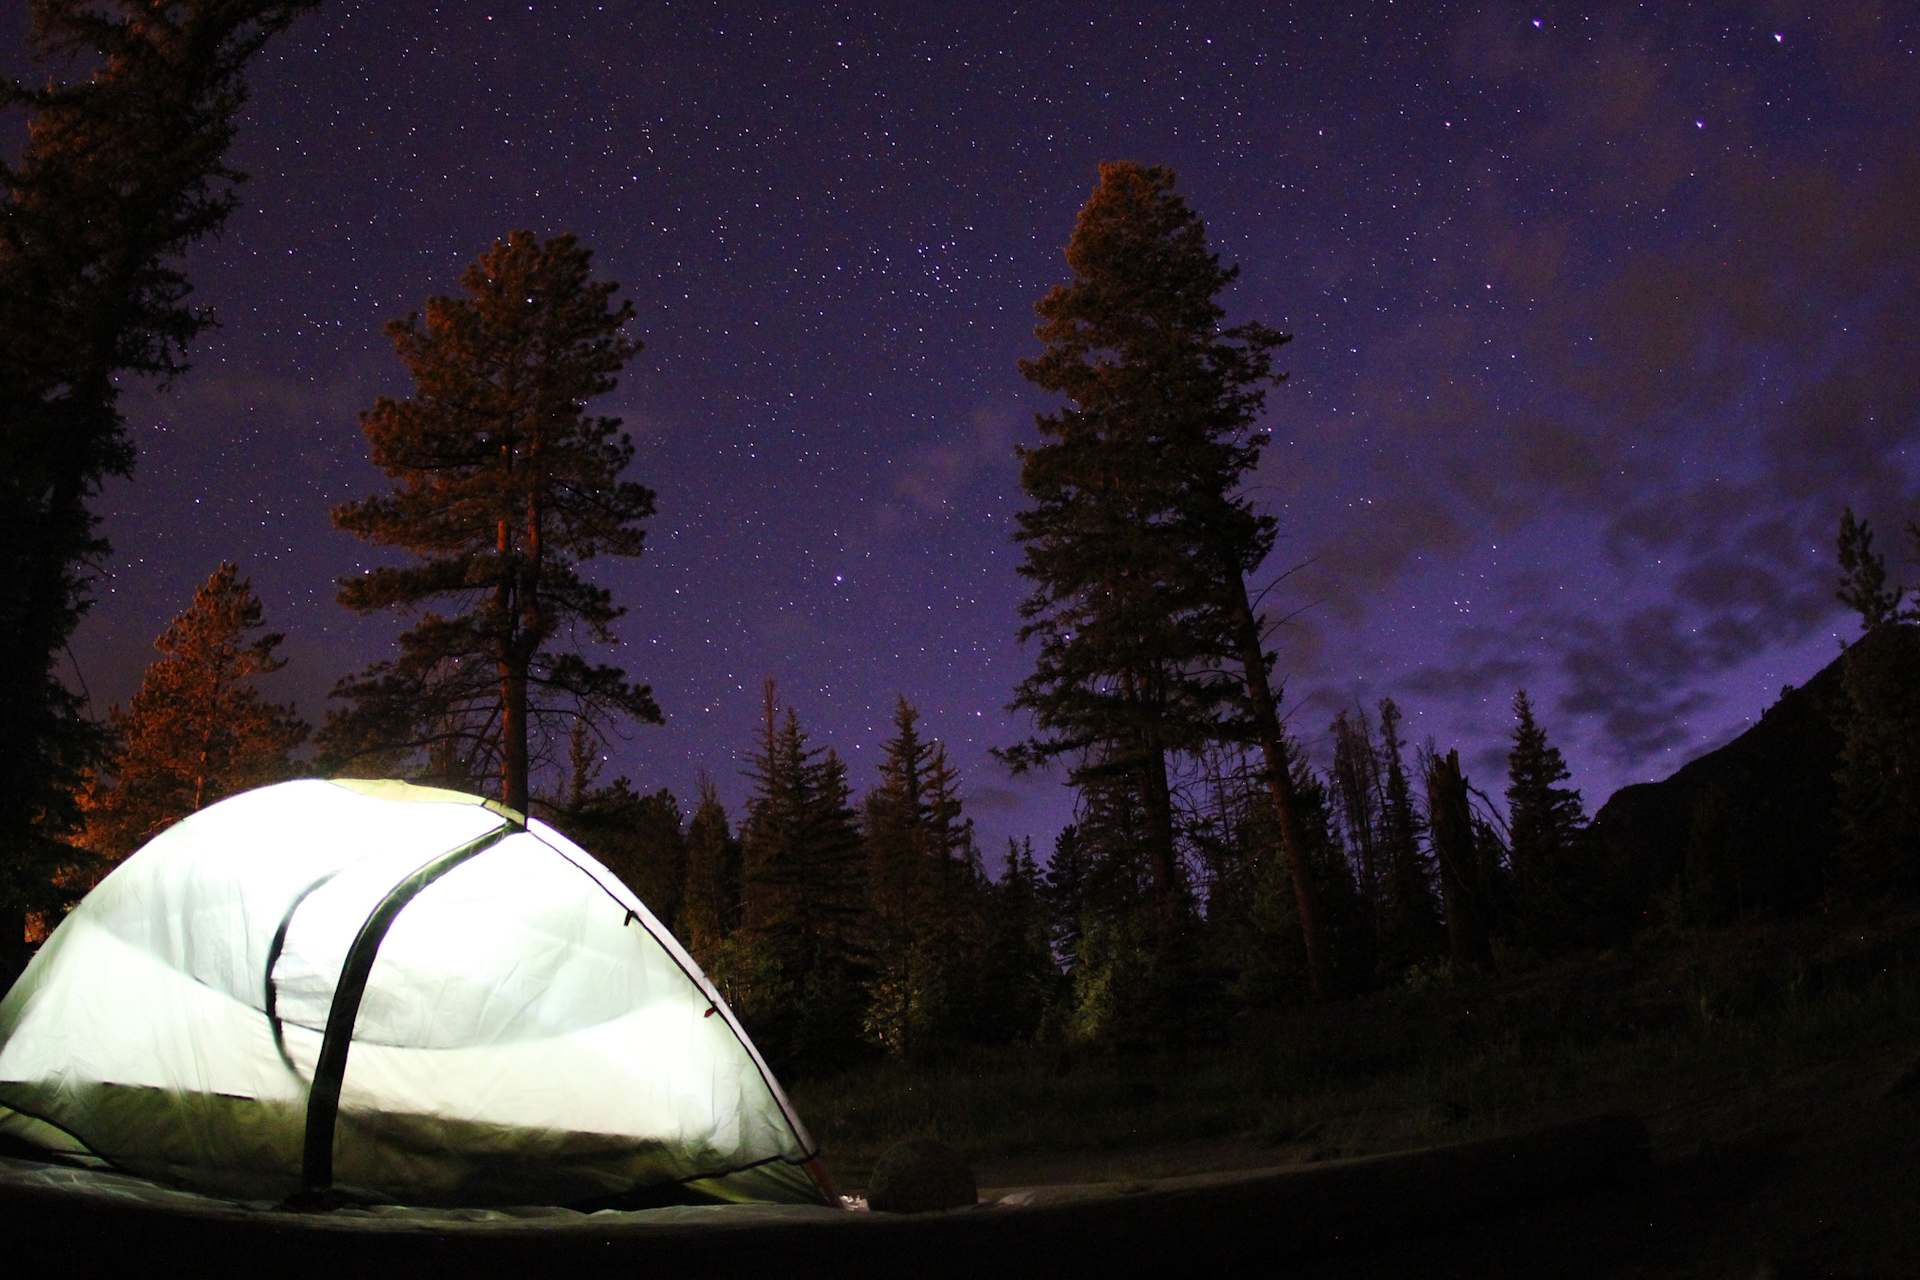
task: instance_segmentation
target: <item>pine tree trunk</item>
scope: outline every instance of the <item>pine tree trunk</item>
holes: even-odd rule
[[[1233,615],[1234,633],[1265,768],[1268,793],[1279,829],[1293,884],[1313,997],[1324,998],[1328,988],[1325,946],[1321,935],[1319,905],[1307,862],[1305,840],[1299,823],[1298,808],[1258,627],[1238,565],[1227,562],[1226,602]]]
[[[498,670],[500,680],[502,749],[501,754],[501,802],[508,808],[525,815],[527,804],[528,772],[527,747],[527,673],[529,658],[521,645],[515,594],[517,574],[511,560],[512,538],[510,521],[502,517],[498,524],[497,545],[504,576],[496,586],[495,601],[501,629]],[[502,453],[511,467],[508,447],[502,445]]]
[[[1157,902],[1162,918],[1171,920],[1177,900],[1171,799],[1166,770],[1165,752],[1155,731],[1149,726],[1139,734],[1138,748],[1140,752],[1138,776],[1143,810],[1147,821],[1148,848]],[[1144,703],[1144,694],[1133,672],[1127,671],[1125,678],[1125,688],[1130,702],[1139,710]],[[1143,712],[1141,719],[1151,725],[1150,716]]]
[[[528,806],[527,660],[517,654],[501,664],[503,714],[502,719],[502,804],[518,813],[525,814]]]
[[[6,727],[6,745],[0,756],[0,836],[7,856],[25,862],[44,841],[67,834],[42,831],[33,815],[43,810],[43,795],[35,794],[58,746],[41,738],[42,731],[56,732],[54,720],[41,703],[43,685],[62,646],[61,621],[67,610],[66,575],[73,560],[61,548],[81,546],[88,536],[82,431],[67,423],[67,429],[57,429],[49,450],[53,457],[45,515],[31,521],[13,552],[26,560],[25,582],[6,634],[0,670],[0,724]],[[0,992],[23,969],[27,959],[25,896],[40,886],[30,886],[26,867],[0,865],[0,896],[22,895],[0,909]],[[5,515],[13,530],[27,522],[20,511]]]
[[[1458,969],[1491,969],[1493,958],[1483,910],[1484,881],[1476,856],[1466,780],[1461,773],[1456,750],[1450,750],[1445,757],[1434,760],[1428,779],[1429,812],[1434,853],[1440,869],[1451,963]]]

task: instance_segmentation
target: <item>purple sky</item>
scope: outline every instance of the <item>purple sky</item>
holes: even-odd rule
[[[1844,502],[1868,512],[1899,559],[1898,520],[1920,513],[1920,22],[1901,4],[1425,7],[1306,17],[1332,6],[781,6],[329,0],[262,57],[233,159],[254,176],[225,235],[193,255],[197,296],[221,318],[172,392],[128,397],[140,469],[101,498],[116,554],[74,651],[97,708],[130,695],[155,635],[223,556],[249,573],[292,660],[277,689],[317,720],[333,680],[389,650],[399,618],[354,619],[333,602],[333,579],[367,562],[366,547],[329,527],[329,507],[377,490],[356,414],[410,386],[379,327],[455,286],[462,267],[509,228],[577,232],[635,303],[646,348],[609,402],[636,438],[635,476],[660,493],[646,556],[597,571],[624,604],[622,661],[653,688],[668,720],[613,746],[609,769],[689,798],[704,767],[737,812],[763,675],[774,675],[818,744],[835,745],[869,786],[896,692],[909,695],[958,761],[990,858],[1012,833],[1046,847],[1071,805],[1057,779],[1007,779],[985,753],[1024,732],[1003,708],[1028,662],[1015,642],[1017,443],[1044,402],[1014,369],[1034,350],[1031,304],[1065,274],[1061,250],[1102,158],[1169,164],[1222,254],[1245,269],[1226,306],[1294,333],[1255,497],[1281,518],[1282,537],[1266,576],[1311,562],[1268,595],[1293,728],[1320,754],[1336,708],[1393,694],[1414,739],[1460,746],[1479,785],[1498,791],[1513,688],[1525,683],[1591,804],[1727,739],[1830,658],[1849,624],[1832,600],[1833,531]]]

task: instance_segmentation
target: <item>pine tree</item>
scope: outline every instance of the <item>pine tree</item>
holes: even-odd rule
[[[613,302],[618,285],[590,278],[590,252],[566,234],[543,242],[520,230],[493,244],[462,276],[464,296],[430,298],[425,311],[386,328],[416,387],[406,401],[383,397],[360,419],[375,461],[396,483],[394,490],[335,508],[334,524],[376,544],[412,551],[420,562],[405,567],[381,566],[341,579],[339,601],[357,612],[399,608],[419,618],[400,638],[401,655],[342,681],[334,693],[347,704],[326,729],[335,753],[452,742],[466,759],[499,775],[502,802],[525,811],[535,729],[550,716],[619,716],[656,724],[661,718],[650,692],[612,665],[592,665],[576,651],[556,651],[554,641],[578,628],[597,644],[615,643],[611,625],[624,611],[579,572],[583,563],[599,555],[639,556],[653,492],[622,477],[634,450],[618,419],[587,413],[588,402],[609,392],[640,343],[623,332],[633,305]]]
[[[920,736],[917,711],[901,696],[896,702],[894,736],[886,742],[880,766],[881,783],[866,796],[864,834],[875,971],[866,1018],[867,1035],[891,1054],[909,1054],[917,1049],[942,997],[938,974],[932,974],[927,935],[936,904],[933,817],[926,789],[934,745]]]
[[[1335,745],[1331,777],[1348,849],[1354,860],[1354,879],[1377,948],[1382,943],[1385,929],[1384,903],[1386,870],[1380,848],[1383,819],[1384,786],[1378,744],[1374,741],[1372,725],[1363,708],[1356,709],[1351,716],[1345,710],[1339,713],[1329,729]]]
[[[246,97],[244,69],[254,54],[313,0],[200,0],[166,5],[35,0],[28,45],[47,73],[41,88],[0,82],[0,110],[28,112],[27,142],[13,163],[0,161],[0,457],[0,545],[6,548],[15,578],[0,604],[0,895],[0,984],[23,965],[25,915],[61,900],[52,878],[80,821],[76,798],[88,771],[100,765],[108,739],[60,674],[69,641],[91,601],[92,579],[110,551],[90,504],[107,480],[131,474],[135,454],[119,408],[119,391],[136,376],[167,382],[185,372],[187,345],[211,319],[186,304],[191,287],[181,264],[188,247],[217,231],[234,208],[239,173],[224,160]],[[59,83],[56,67],[82,77]]]
[[[1023,573],[1036,587],[1021,607],[1021,639],[1040,641],[1034,673],[1019,687],[1013,706],[1032,713],[1039,733],[1006,756],[1016,767],[1064,755],[1078,761],[1068,776],[1077,785],[1119,777],[1135,786],[1161,914],[1172,920],[1180,892],[1167,758],[1230,737],[1260,746],[1278,829],[1290,863],[1313,988],[1323,987],[1325,960],[1269,671],[1271,663],[1244,583],[1270,550],[1276,526],[1237,493],[1267,440],[1253,428],[1284,336],[1256,323],[1223,328],[1217,296],[1238,274],[1209,250],[1201,222],[1175,190],[1170,170],[1120,163],[1102,165],[1099,185],[1081,212],[1066,253],[1074,277],[1038,303],[1044,354],[1020,365],[1029,382],[1067,398],[1066,407],[1037,417],[1044,443],[1022,451],[1022,481],[1031,505],[1018,516]]]
[[[1051,855],[1041,877],[1040,893],[1046,916],[1050,946],[1060,966],[1069,974],[1078,964],[1083,914],[1087,905],[1089,872],[1087,848],[1076,825],[1068,824],[1057,833]]]
[[[1560,749],[1550,744],[1544,730],[1538,725],[1526,690],[1520,689],[1512,700],[1516,723],[1509,758],[1509,777],[1505,794],[1509,810],[1511,875],[1522,930],[1537,944],[1550,945],[1563,936],[1568,925],[1570,858],[1586,821],[1579,791],[1557,785],[1571,778]]]
[[[110,862],[122,859],[167,826],[229,795],[291,775],[292,755],[310,731],[291,706],[270,704],[261,695],[256,678],[279,671],[286,663],[276,652],[284,637],[265,630],[261,602],[233,563],[224,561],[197,591],[190,607],[172,621],[154,642],[161,656],[148,667],[128,707],[114,707],[110,717],[121,745],[105,781],[87,794],[84,845]]]
[[[920,1053],[964,1038],[978,1038],[990,1015],[985,930],[986,883],[981,873],[971,820],[965,817],[958,776],[941,743],[921,736],[918,712],[902,697],[896,705],[894,737],[887,742],[880,766],[881,783],[867,796],[865,834],[874,967],[867,1021],[869,1036],[892,1053]]]
[[[763,733],[748,774],[755,785],[742,828],[743,920],[731,939],[726,974],[756,1041],[770,1056],[806,1071],[840,1063],[858,1047],[871,967],[862,847],[844,764],[833,751],[811,748],[792,708],[780,717],[772,680],[765,687]]]
[[[1884,557],[1873,549],[1873,533],[1869,522],[1857,518],[1850,506],[1843,510],[1838,536],[1838,556],[1842,578],[1835,598],[1861,615],[1862,631],[1870,631],[1882,624],[1920,617],[1920,609],[1910,613],[1901,607],[1905,589],[1901,586],[1888,587]],[[1914,531],[1915,543],[1920,545],[1920,528]]]
[[[1440,914],[1433,887],[1434,877],[1431,865],[1421,845],[1427,827],[1414,803],[1404,761],[1404,747],[1399,734],[1400,710],[1390,697],[1379,702],[1380,753],[1387,769],[1382,814],[1381,852],[1388,871],[1388,929],[1381,957],[1384,967],[1397,968],[1427,960],[1437,951]]]
[[[642,795],[624,775],[607,784],[597,783],[602,767],[600,743],[585,720],[576,720],[569,731],[567,787],[563,795],[551,799],[536,796],[532,802],[536,810],[558,821],[576,841],[587,847],[636,895],[668,929],[679,935],[688,868],[688,850],[677,799],[666,789]]]
[[[1871,527],[1848,509],[1842,516],[1838,546],[1842,579],[1838,597],[1861,614],[1862,634],[1843,653],[1841,676],[1846,699],[1842,719],[1842,752],[1836,776],[1842,841],[1838,854],[1841,885],[1856,891],[1908,890],[1920,884],[1920,625],[1920,592],[1911,607],[1903,606],[1904,588],[1887,588],[1884,560],[1873,548]],[[1916,549],[1920,549],[1920,526],[1909,525]]]
[[[994,1018],[982,1022],[986,1040],[1027,1042],[1039,1033],[1060,978],[1050,949],[1041,880],[1029,839],[1009,840],[1006,866],[991,895],[991,930],[983,956]]]
[[[740,849],[729,828],[727,815],[712,781],[703,774],[699,781],[699,799],[686,833],[687,864],[685,897],[682,908],[680,936],[691,954],[705,966],[738,924],[740,907]]]

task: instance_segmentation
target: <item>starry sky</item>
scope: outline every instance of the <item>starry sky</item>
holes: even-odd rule
[[[380,326],[455,288],[462,268],[508,229],[577,233],[636,306],[644,349],[607,403],[636,439],[633,474],[660,495],[645,556],[595,571],[628,608],[616,657],[653,688],[667,720],[610,745],[607,771],[690,798],[704,768],[737,814],[765,676],[869,786],[896,694],[906,693],[954,755],[990,861],[1007,836],[1031,833],[1043,853],[1072,806],[1057,777],[1008,778],[986,753],[1027,731],[1004,707],[1030,662],[1016,643],[1018,444],[1046,403],[1014,367],[1035,351],[1032,304],[1066,273],[1061,248],[1105,158],[1171,165],[1220,253],[1244,269],[1225,306],[1295,334],[1267,418],[1274,440],[1249,492],[1282,526],[1265,585],[1291,727],[1322,758],[1335,711],[1391,693],[1414,740],[1459,746],[1476,783],[1498,792],[1514,688],[1525,685],[1591,805],[1729,738],[1831,658],[1852,624],[1833,600],[1833,535],[1843,503],[1868,513],[1899,562],[1898,523],[1920,513],[1920,147],[1920,18],[1899,3],[1536,6],[1164,4],[890,6],[328,0],[260,57],[232,160],[252,176],[226,232],[190,258],[198,298],[220,318],[176,387],[127,394],[139,471],[99,500],[115,550],[73,655],[97,709],[130,696],[158,631],[223,557],[249,574],[291,661],[273,692],[318,720],[332,681],[389,651],[401,620],[350,616],[332,586],[375,554],[328,523],[331,506],[379,490],[356,416],[409,384]],[[11,7],[0,49],[23,70],[24,15]]]

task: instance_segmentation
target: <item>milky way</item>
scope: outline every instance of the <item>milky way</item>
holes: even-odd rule
[[[462,267],[508,229],[577,233],[636,305],[644,351],[607,404],[635,435],[634,475],[660,493],[646,555],[595,570],[627,607],[618,659],[653,687],[668,721],[610,745],[608,769],[688,798],[705,768],[737,811],[764,676],[868,786],[896,693],[906,693],[955,755],[988,851],[1029,831],[1043,851],[1071,804],[1056,778],[1007,779],[986,753],[1024,733],[1003,707],[1028,663],[1015,641],[1017,460],[1043,399],[1018,377],[1038,298],[1066,273],[1060,251],[1103,158],[1168,164],[1240,278],[1225,305],[1295,334],[1267,419],[1274,437],[1252,495],[1282,522],[1265,597],[1294,730],[1318,753],[1338,707],[1395,695],[1413,738],[1460,746],[1478,783],[1497,790],[1513,689],[1525,684],[1591,802],[1728,737],[1828,659],[1850,627],[1833,600],[1833,528],[1848,501],[1885,530],[1920,512],[1920,238],[1915,237],[1920,69],[1913,11],[1896,5],[1615,9],[1275,6],[923,7],[327,2],[260,58],[233,159],[252,178],[224,235],[192,256],[196,296],[220,317],[178,386],[128,395],[140,468],[100,499],[115,550],[74,653],[96,707],[127,698],[160,628],[222,557],[249,573],[292,659],[279,688],[317,719],[332,681],[387,651],[402,622],[346,615],[331,585],[374,553],[328,525],[329,507],[378,490],[356,414],[408,385],[380,327],[455,286]]]

